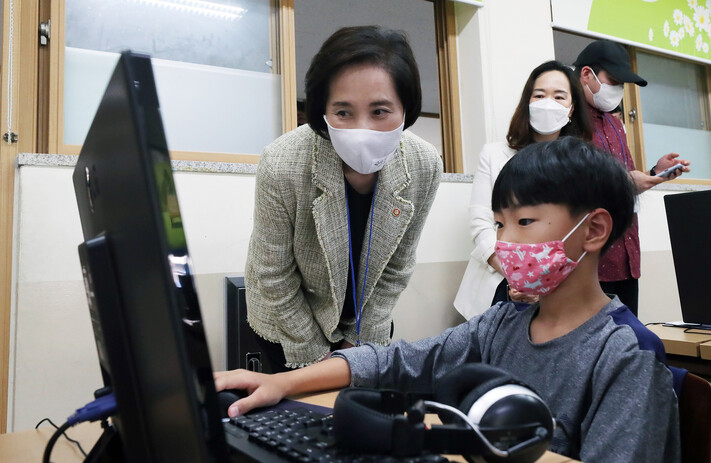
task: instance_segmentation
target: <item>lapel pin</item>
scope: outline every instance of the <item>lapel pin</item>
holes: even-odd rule
[[[401,210],[397,208],[393,209],[392,213],[394,217],[398,217],[401,213]]]

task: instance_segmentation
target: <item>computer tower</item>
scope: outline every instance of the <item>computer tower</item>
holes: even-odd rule
[[[247,320],[247,309],[244,276],[225,277],[225,314],[227,361],[227,370],[240,368],[258,372],[273,373],[269,360],[257,342],[256,336],[249,326]]]

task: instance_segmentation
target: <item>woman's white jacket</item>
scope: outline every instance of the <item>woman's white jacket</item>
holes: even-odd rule
[[[496,233],[491,205],[492,190],[497,177],[502,168],[515,153],[505,142],[486,144],[481,151],[478,167],[475,173],[469,207],[470,231],[474,246],[464,275],[454,302],[455,308],[467,319],[482,313],[490,307],[496,288],[504,277],[486,262],[494,252],[496,240]]]

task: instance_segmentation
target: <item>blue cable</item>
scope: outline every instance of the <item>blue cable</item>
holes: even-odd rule
[[[108,394],[98,398],[79,409],[67,419],[67,423],[71,426],[84,421],[95,421],[107,418],[116,413],[117,409],[116,399],[113,393]]]
[[[362,315],[364,295],[368,270],[372,233],[374,214],[374,205],[377,188],[377,176],[373,192],[373,196],[371,201],[370,218],[370,226],[365,271],[362,290],[361,291],[360,306],[356,302],[356,294],[355,269],[353,261],[353,253],[350,218],[350,211],[348,201],[348,186],[347,181],[344,176],[345,193],[347,213],[348,236],[349,242],[349,258],[351,271],[352,289],[352,293],[356,325],[356,336],[357,334],[356,346],[360,346],[360,323]]]

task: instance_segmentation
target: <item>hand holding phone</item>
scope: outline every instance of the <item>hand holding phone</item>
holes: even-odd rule
[[[677,170],[681,170],[684,166],[683,164],[679,163],[661,172],[655,174],[655,176],[660,177],[666,178],[670,176],[671,174]]]

